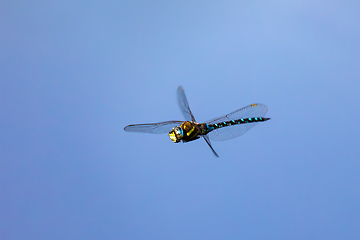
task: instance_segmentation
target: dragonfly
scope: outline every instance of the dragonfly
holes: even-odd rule
[[[174,143],[185,142],[190,142],[198,139],[203,138],[211,149],[215,156],[220,157],[218,155],[212,146],[211,141],[221,141],[231,139],[242,135],[252,128],[259,122],[264,122],[269,120],[271,118],[265,118],[268,109],[264,104],[256,103],[244,107],[227,114],[202,123],[196,122],[195,118],[189,106],[183,87],[179,86],[177,90],[177,100],[181,111],[186,121],[167,121],[155,123],[139,124],[134,124],[126,126],[124,130],[128,132],[137,132],[157,134],[168,133],[169,137]]]

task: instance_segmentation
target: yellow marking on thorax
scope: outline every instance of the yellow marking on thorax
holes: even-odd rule
[[[257,106],[257,104],[252,104],[251,107]]]
[[[191,136],[190,135],[195,129],[194,125],[192,128],[192,129],[187,132],[187,136]]]

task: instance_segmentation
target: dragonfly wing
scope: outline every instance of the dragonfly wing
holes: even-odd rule
[[[243,118],[262,117],[264,117],[267,112],[267,108],[266,105],[262,104],[253,104],[239,109],[235,111],[220,117],[210,120],[205,123],[209,124],[213,124],[217,123],[231,120],[235,120]]]
[[[219,157],[215,150],[214,150],[212,146],[208,135],[202,135],[202,136],[213,152],[216,157]]]
[[[173,127],[174,128],[176,126],[180,126],[182,122],[183,121],[167,121],[165,122],[153,123],[143,124],[139,124],[129,125],[124,128],[125,131],[132,132],[155,133],[153,134],[168,133],[169,133]]]
[[[186,97],[185,94],[184,90],[182,86],[179,86],[177,92],[177,98],[180,109],[182,113],[185,118],[186,121],[189,121],[196,122],[194,117],[191,111]]]
[[[242,135],[245,133],[257,124],[258,123],[248,123],[244,124],[229,126],[213,130],[207,134],[212,141],[222,141],[234,138]]]
[[[210,120],[205,123],[209,124],[213,124],[222,122],[226,121],[235,120],[242,119],[240,118],[264,117],[267,112],[267,107],[263,104],[252,104],[220,117]],[[254,123],[250,123],[234,125],[216,129],[207,134],[212,141],[221,141],[226,140],[237,137],[242,135],[257,124],[255,121]]]

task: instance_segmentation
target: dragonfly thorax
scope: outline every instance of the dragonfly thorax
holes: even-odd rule
[[[169,136],[171,140],[175,143],[176,143],[180,142],[183,137],[184,137],[183,133],[183,129],[181,127],[177,126],[175,127],[169,132]]]
[[[169,136],[171,140],[175,143],[177,143],[181,141],[183,142],[187,142],[195,140],[200,138],[200,135],[202,135],[206,134],[203,128],[206,124],[204,125],[193,122],[187,121],[185,121],[179,126],[174,127],[169,133]]]

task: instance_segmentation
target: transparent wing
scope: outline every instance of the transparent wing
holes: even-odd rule
[[[215,150],[214,150],[212,146],[208,135],[202,135],[202,136],[213,152],[216,157],[219,157]]]
[[[256,117],[264,117],[267,112],[267,107],[263,104],[254,104],[247,106],[225,115],[208,121],[205,123],[212,124],[231,120],[235,120],[243,118]]]
[[[177,98],[180,109],[182,113],[185,118],[186,121],[189,121],[196,122],[194,117],[189,107],[188,101],[187,101],[184,90],[182,86],[179,86],[177,92]]]
[[[243,118],[264,117],[267,112],[267,107],[263,104],[253,104],[242,108],[223,116],[210,120],[205,123],[209,124],[213,124],[231,120],[235,120]],[[245,123],[247,124],[242,124],[230,126],[225,127],[214,130],[207,134],[210,140],[215,141],[221,141],[226,140],[237,137],[242,135],[258,123]]]
[[[137,124],[129,125],[124,128],[125,131],[132,132],[155,133],[153,134],[168,133],[169,133],[173,127],[174,128],[176,126],[180,126],[182,122],[183,121],[167,121],[165,122],[154,123],[142,124]]]

